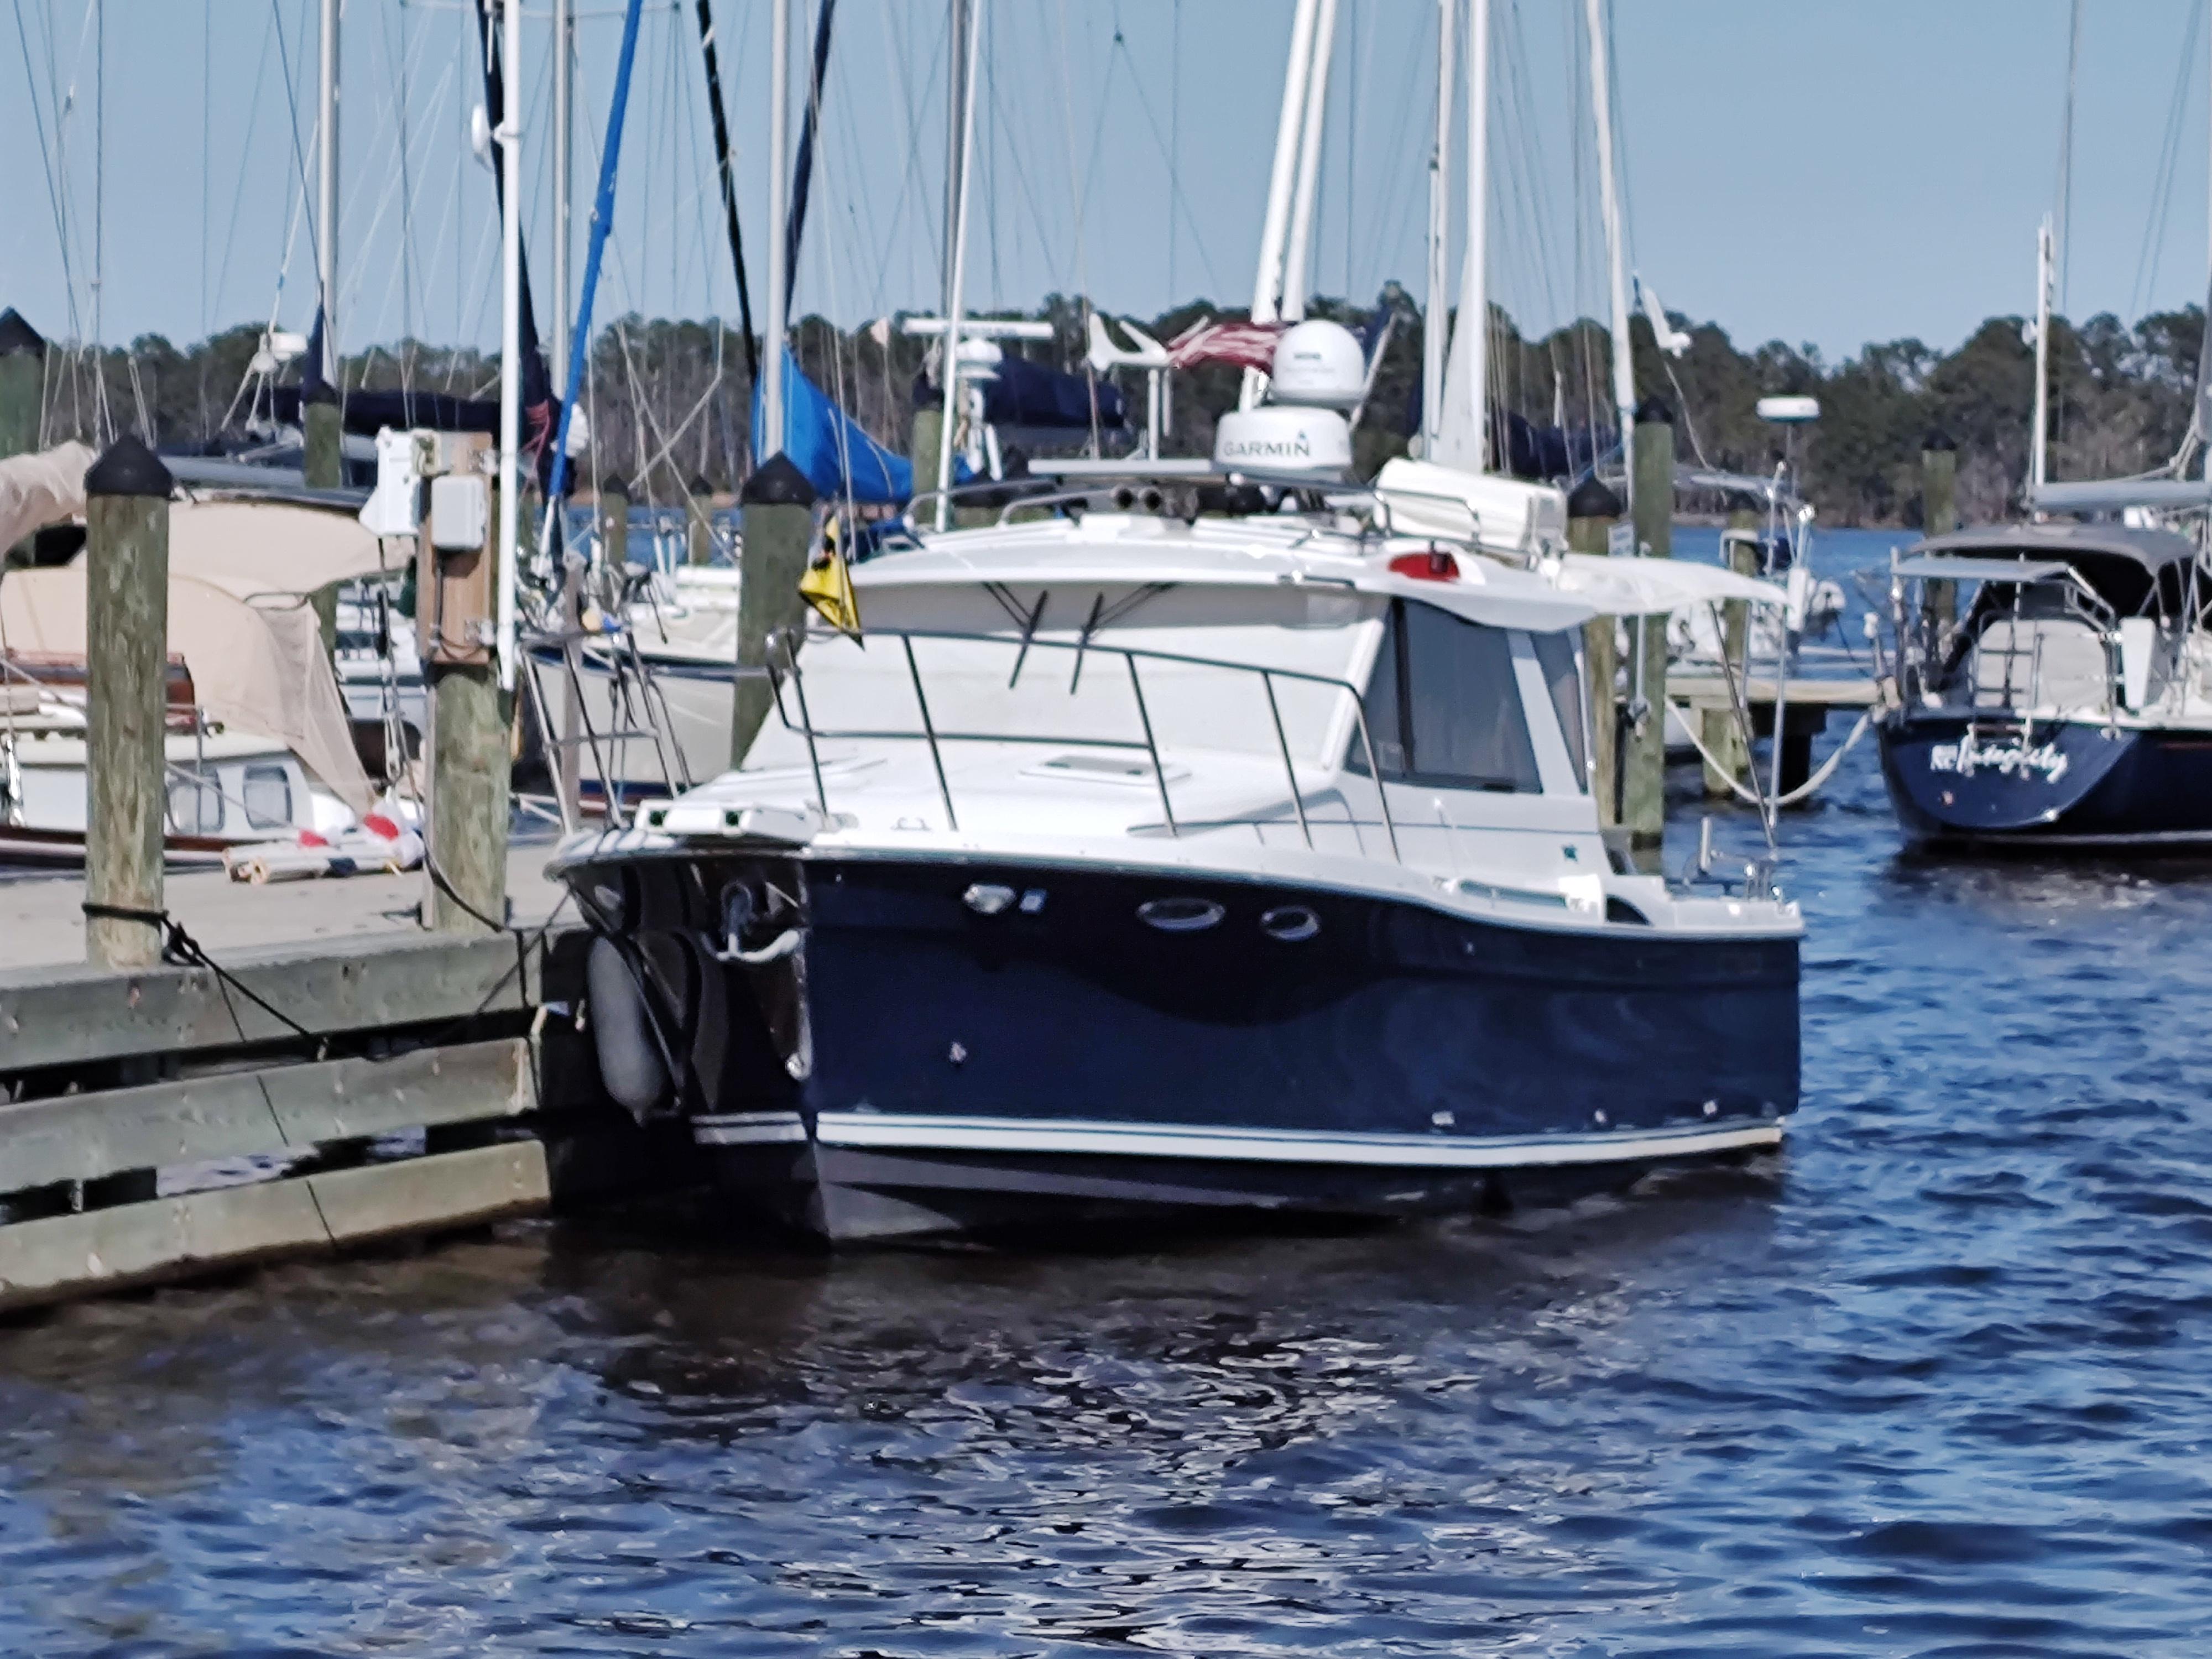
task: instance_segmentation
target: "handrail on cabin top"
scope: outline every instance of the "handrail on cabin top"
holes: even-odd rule
[[[831,637],[838,629],[777,629],[769,643],[769,675],[779,720],[806,741],[818,807],[826,820],[830,817],[817,739],[923,740],[929,750],[949,827],[957,829],[940,748],[942,741],[1044,743],[1068,746],[1143,750],[1149,761],[1170,837],[1180,836],[1137,666],[1139,659],[1257,675],[1262,680],[1298,825],[1309,849],[1315,845],[1273,683],[1279,678],[1321,685],[1349,695],[1394,860],[1403,863],[1386,787],[1358,690],[1347,680],[1334,676],[1097,641],[1095,637],[1069,641],[1030,638],[1030,647],[1120,654],[1127,663],[1143,730],[1142,739],[1034,736],[1009,732],[939,732],[930,715],[912,645],[916,639],[1011,646],[1019,643],[997,635],[926,629],[869,629],[864,635],[900,640],[921,713],[923,730],[818,730],[811,722],[797,647],[808,637]],[[785,675],[792,680],[799,719],[794,722],[783,701]],[[780,644],[786,665],[780,674],[775,668],[775,651]]]

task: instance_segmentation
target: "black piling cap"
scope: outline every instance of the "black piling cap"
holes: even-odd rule
[[[1570,519],[1619,519],[1626,507],[1619,496],[1594,475],[1585,477],[1569,493],[1566,504]]]
[[[19,355],[43,356],[46,344],[43,337],[12,307],[0,313],[0,357]]]
[[[631,491],[628,481],[617,475],[609,475],[602,479],[598,485],[596,494],[602,500],[611,495],[617,495],[627,501],[630,498]]]
[[[109,447],[90,466],[84,479],[87,496],[155,498],[165,500],[172,495],[175,480],[159,458],[136,436],[125,434]]]
[[[793,506],[811,508],[819,498],[812,485],[786,453],[780,452],[749,477],[740,495],[744,506]]]
[[[1939,428],[1933,429],[1924,437],[1922,447],[1923,452],[1931,453],[1955,452],[1957,445],[1948,434]]]
[[[690,495],[696,499],[705,499],[714,494],[713,484],[703,476],[696,476],[691,482],[689,488]]]
[[[1646,398],[1637,408],[1633,415],[1636,424],[1663,424],[1671,426],[1674,421],[1673,411],[1664,401],[1656,395]]]

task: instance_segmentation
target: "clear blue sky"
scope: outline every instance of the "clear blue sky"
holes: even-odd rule
[[[1949,346],[1985,315],[2030,308],[2034,226],[2056,204],[2069,13],[2063,0],[1613,0],[1634,263],[1672,308],[1723,323],[1740,342],[1814,342],[1832,359],[1901,335]],[[100,328],[111,341],[154,331],[180,339],[270,313],[303,327],[312,307],[312,263],[294,145],[312,146],[315,0],[13,0],[27,40],[0,13],[0,137],[9,186],[0,200],[0,297],[56,337],[72,331],[49,180],[67,218],[80,325],[90,330],[95,201],[102,205]],[[1248,301],[1291,8],[1285,0],[994,0],[971,300],[1020,304],[1057,288],[1138,314],[1191,295]],[[462,142],[477,83],[465,0],[349,0],[343,35],[345,341],[494,337],[496,269],[490,180]],[[2135,0],[2084,8],[2066,308],[2126,314],[2202,298],[2207,259],[2206,0]],[[848,320],[936,304],[945,8],[937,0],[843,0],[799,305]],[[1493,294],[1528,325],[1600,307],[1586,106],[1575,46],[1581,0],[1493,0],[1499,21]],[[1425,158],[1434,100],[1433,8],[1419,0],[1342,0],[1316,264],[1320,290],[1367,298],[1389,276],[1419,292]],[[733,314],[690,9],[649,0],[623,161],[621,205],[599,313]],[[766,0],[717,0],[754,267],[765,240]],[[580,0],[579,195],[588,204],[619,36],[616,0]],[[533,14],[526,114],[532,125],[531,239],[541,302],[550,295],[544,27]],[[97,44],[104,22],[106,143],[96,147]],[[2160,168],[2177,88],[2183,96],[2163,196]],[[811,26],[810,0],[794,0],[795,35]]]

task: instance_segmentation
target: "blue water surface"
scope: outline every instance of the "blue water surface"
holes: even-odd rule
[[[1970,1656],[2201,1655],[2212,1626],[2212,866],[1943,863],[1903,857],[1867,744],[1787,830],[1786,883],[1806,907],[1804,1104],[1785,1155],[1759,1170],[1679,1178],[1564,1211],[1330,1237],[805,1258],[613,1224],[532,1224],[416,1254],[289,1267],[216,1285],[85,1304],[0,1333],[0,1650],[43,1655],[1056,1655],[1081,1653]],[[1898,537],[1833,535],[1823,568],[1878,560]],[[1717,808],[1724,847],[1754,848],[1754,819]],[[1672,856],[1686,856],[1703,805],[1684,798]]]

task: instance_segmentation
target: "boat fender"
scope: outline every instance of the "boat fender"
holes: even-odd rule
[[[601,1079],[608,1095],[641,1123],[666,1097],[670,1073],[641,985],[619,946],[605,936],[593,939],[586,966],[594,1046]]]

